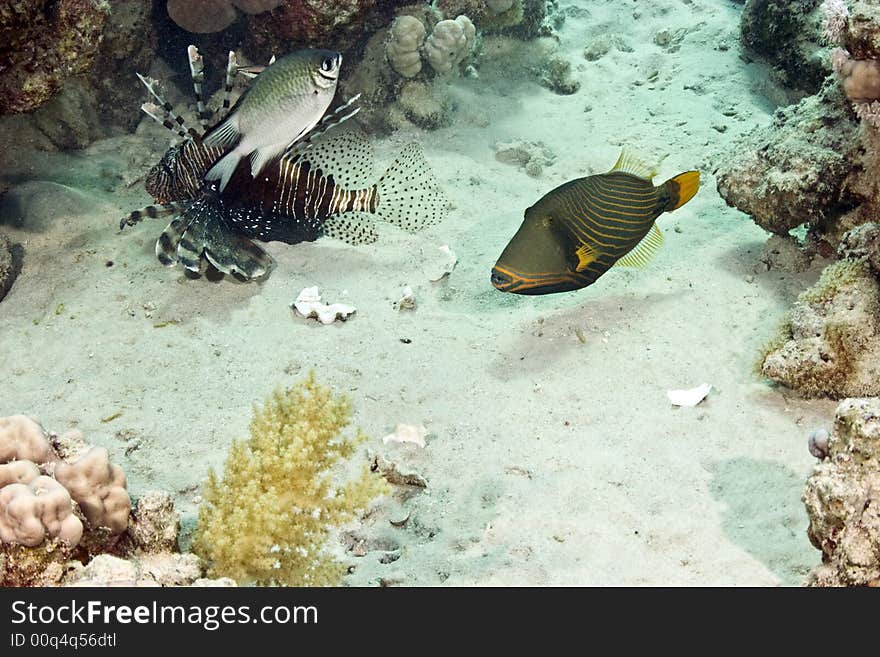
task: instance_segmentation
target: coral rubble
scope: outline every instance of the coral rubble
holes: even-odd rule
[[[248,441],[234,441],[221,476],[211,471],[205,488],[193,550],[208,562],[211,576],[228,576],[241,583],[271,585],[324,585],[338,583],[344,569],[325,549],[330,530],[353,517],[385,489],[384,483],[364,467],[358,477],[342,483],[335,480],[331,470],[352,455],[365,438],[359,431],[352,437],[339,434],[350,422],[351,401],[317,384],[312,374],[305,381],[287,390],[274,392],[262,408],[255,410]]]
[[[59,90],[64,80],[88,70],[94,61],[100,46],[104,27],[110,14],[110,4],[105,0],[60,0],[50,3],[40,0],[15,0],[0,5],[0,59],[4,64],[0,69],[0,114],[28,112],[45,103]]]
[[[807,482],[802,498],[809,517],[808,535],[813,545],[822,552],[822,565],[811,573],[807,583],[814,586],[880,586],[880,397],[842,400],[836,411],[834,427],[828,439],[827,454],[815,467]]]

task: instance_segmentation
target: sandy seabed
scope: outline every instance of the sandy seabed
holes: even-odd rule
[[[26,249],[23,272],[0,308],[0,415],[31,413],[52,430],[81,429],[90,442],[107,447],[126,472],[133,496],[155,488],[171,490],[190,530],[197,510],[196,498],[209,466],[221,466],[232,438],[245,436],[253,405],[314,369],[320,382],[353,397],[356,424],[372,436],[368,449],[410,462],[430,485],[401,504],[410,518],[405,528],[389,529],[381,508],[362,532],[367,550],[347,583],[451,584],[798,585],[821,555],[809,544],[800,493],[812,463],[805,436],[833,416],[831,401],[804,401],[755,377],[752,364],[796,295],[818,277],[819,266],[801,275],[754,271],[767,234],[717,196],[712,170],[743,132],[768,120],[773,108],[758,91],[765,72],[740,59],[737,6],[729,2],[638,2],[638,17],[619,0],[590,1],[588,13],[569,17],[559,34],[581,90],[562,97],[534,83],[484,75],[453,82],[457,110],[451,127],[378,139],[378,171],[407,140],[418,139],[454,207],[446,221],[426,233],[410,235],[389,228],[375,245],[353,247],[328,239],[302,245],[269,244],[278,266],[263,283],[195,280],[159,265],[152,251],[162,220],[119,232],[119,217],[151,201],[138,180],[168,143],[158,128],[142,126],[136,135],[100,142],[78,155],[23,156],[25,178],[4,206],[4,229]],[[695,167],[703,172],[702,190],[688,205],[658,220],[667,243],[647,269],[614,269],[585,291],[541,297],[505,296],[490,287],[489,270],[529,205],[566,180],[608,170],[625,143],[649,159],[667,154],[657,181]],[[326,299],[356,305],[355,318],[328,327],[298,318],[288,306],[302,288],[317,285]],[[539,179],[494,158],[496,141],[542,141],[557,157]],[[381,438],[400,422],[427,426],[427,448],[382,445]],[[613,50],[595,63],[583,59],[583,47],[603,32],[620,34],[634,51]],[[705,382],[715,389],[697,408],[673,408],[664,393]],[[449,244],[460,260],[452,274],[438,283],[429,280],[441,244]],[[411,313],[393,307],[405,285],[414,288],[418,306]],[[678,49],[657,46],[655,33],[685,29]],[[398,560],[382,564],[378,555],[397,549]]]

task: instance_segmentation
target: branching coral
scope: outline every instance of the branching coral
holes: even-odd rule
[[[334,480],[330,470],[352,455],[366,437],[358,431],[353,437],[339,435],[351,420],[351,403],[347,398],[333,395],[330,389],[318,385],[311,374],[306,380],[290,389],[273,393],[261,409],[255,409],[248,440],[233,442],[221,477],[211,471],[206,485],[193,550],[208,562],[212,576],[229,576],[242,583],[293,585],[329,585],[340,581],[342,567],[324,549],[331,529],[350,519],[384,490],[384,483],[365,468],[359,477],[341,485]]]

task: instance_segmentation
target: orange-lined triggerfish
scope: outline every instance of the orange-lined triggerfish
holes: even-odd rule
[[[652,181],[656,171],[624,151],[610,172],[570,181],[552,190],[526,211],[522,225],[506,247],[492,270],[491,282],[497,290],[519,294],[539,295],[576,290],[591,285],[614,265],[643,267],[663,242],[663,235],[654,222],[660,214],[679,208],[694,196],[699,187],[699,171],[684,172],[655,187]]]

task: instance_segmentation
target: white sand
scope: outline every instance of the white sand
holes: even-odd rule
[[[159,265],[152,251],[162,220],[117,232],[119,216],[150,201],[140,184],[127,188],[102,170],[133,179],[162,154],[162,137],[133,137],[98,144],[80,155],[50,158],[35,177],[76,185],[80,192],[44,183],[27,183],[24,225],[9,232],[27,248],[22,275],[0,307],[0,414],[29,413],[57,432],[78,426],[93,443],[106,446],[127,473],[134,496],[155,488],[171,490],[191,527],[198,488],[210,466],[221,466],[231,439],[246,435],[251,408],[277,386],[293,384],[314,368],[320,381],[353,396],[357,424],[372,436],[370,449],[413,464],[430,486],[402,504],[411,521],[402,529],[391,528],[382,509],[362,532],[370,547],[401,548],[398,561],[380,565],[377,550],[358,560],[350,584],[374,584],[380,577],[405,584],[503,584],[796,585],[820,558],[805,536],[806,518],[799,496],[812,463],[805,440],[812,427],[829,423],[834,403],[799,399],[754,377],[752,362],[797,293],[818,275],[753,274],[766,234],[718,198],[712,171],[719,157],[749,127],[767,121],[771,107],[752,89],[760,74],[739,58],[737,12],[732,3],[711,0],[638,2],[642,16],[634,20],[630,2],[590,1],[590,16],[569,19],[560,33],[582,90],[562,97],[534,84],[482,79],[457,81],[458,112],[454,126],[429,134],[400,135],[377,144],[380,169],[407,138],[419,138],[455,208],[447,221],[427,234],[413,236],[389,230],[375,246],[353,248],[329,239],[295,246],[270,244],[278,267],[263,284],[193,280]],[[585,291],[541,297],[504,296],[489,285],[489,269],[533,202],[563,181],[610,168],[624,142],[651,158],[667,153],[658,181],[694,167],[703,170],[702,192],[682,209],[660,219],[667,243],[647,270],[614,269]],[[513,139],[542,140],[558,157],[539,180],[494,159],[493,143]],[[348,323],[325,326],[296,317],[288,306],[302,288],[317,284],[326,301],[350,303],[359,309]],[[580,53],[594,35],[619,32],[635,50],[587,62]],[[383,445],[380,440],[400,422],[428,427],[428,446]],[[665,391],[705,383],[715,386],[708,399],[696,408],[673,408]],[[450,244],[460,261],[450,278],[431,284],[427,275],[439,244]],[[678,52],[669,53],[652,42],[657,30],[688,28]],[[419,306],[412,313],[392,308],[405,285],[413,286]],[[488,128],[474,125],[476,112],[490,119]],[[639,85],[654,68],[659,79]]]

